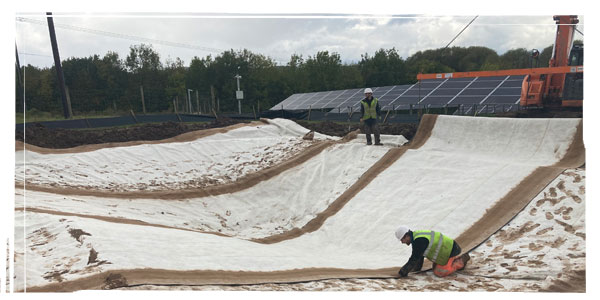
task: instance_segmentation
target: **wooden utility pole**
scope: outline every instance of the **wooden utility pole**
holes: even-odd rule
[[[17,73],[18,81],[18,91],[19,91],[23,91],[24,86],[21,72],[21,68],[19,58],[17,46],[15,41],[15,46],[16,60],[15,65]],[[24,113],[25,109],[24,104],[24,97],[22,93],[21,92],[17,92],[16,97],[17,95],[18,101],[18,105],[17,109],[22,108]]]
[[[145,102],[144,95],[143,86],[140,86],[141,97],[143,112],[144,116],[146,113]]]
[[[70,97],[70,93],[68,87],[69,86],[65,86],[66,93],[67,99],[68,110],[69,114],[71,117],[73,116],[71,102]]]
[[[18,79],[19,87],[22,87],[23,85],[22,79],[21,76],[21,68],[19,58],[18,51],[16,43],[15,42],[15,47],[16,59],[15,66],[17,71],[17,75]]]
[[[50,37],[53,54],[56,69],[59,83],[59,88],[61,92],[61,96],[63,105],[63,109],[65,120],[70,118],[67,101],[65,86],[64,74],[62,68],[58,48],[54,26],[53,20],[51,12],[47,12],[47,19]]]

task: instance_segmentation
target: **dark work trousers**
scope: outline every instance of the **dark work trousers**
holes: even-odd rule
[[[378,124],[376,119],[369,119],[364,121],[363,127],[363,131],[366,136],[367,144],[370,145],[372,144],[371,138],[371,134],[373,133],[375,138],[375,144],[379,144],[380,142],[380,132]]]

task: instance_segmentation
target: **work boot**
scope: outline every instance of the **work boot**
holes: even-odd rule
[[[367,145],[372,145],[372,143],[370,141],[365,144]]]
[[[462,259],[464,266],[459,270],[463,270],[467,265],[467,263],[470,259],[470,255],[467,253],[463,253],[465,254],[461,255],[461,261]]]
[[[378,146],[383,146],[383,144],[379,142],[378,142],[374,144]]]

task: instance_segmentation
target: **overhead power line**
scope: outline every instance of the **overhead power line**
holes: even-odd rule
[[[460,32],[446,45],[442,51],[449,47],[449,45],[469,27],[475,20],[478,16],[478,15],[474,17]]]
[[[140,42],[146,42],[158,44],[175,47],[206,51],[209,52],[215,52],[220,53],[226,50],[215,48],[199,46],[176,42],[173,42],[130,35],[111,32],[87,28],[64,24],[54,23],[55,27],[83,32],[117,38],[132,40]],[[47,25],[45,21],[38,20],[20,17],[16,17],[17,21],[29,23],[46,26]]]
[[[35,56],[46,57],[53,57],[49,55],[38,54],[30,53],[23,52],[19,52],[19,55]]]
[[[131,35],[117,33],[93,29],[87,28],[64,24],[54,23],[54,26],[59,28],[83,32],[99,35],[130,40],[141,42],[145,42],[180,48],[183,48],[195,50],[200,50],[215,53],[219,53],[227,51],[223,49],[200,46],[162,40],[157,39],[153,39]],[[45,21],[21,17],[17,17],[16,20],[20,22],[32,23],[33,24],[46,26],[47,25]],[[285,65],[285,60],[275,58],[272,60]]]

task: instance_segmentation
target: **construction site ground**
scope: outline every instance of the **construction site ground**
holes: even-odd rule
[[[250,123],[246,121],[227,118],[220,118],[215,121],[208,123],[179,123],[171,122],[142,124],[120,128],[74,129],[48,128],[39,123],[27,126],[25,133],[16,131],[15,140],[24,142],[25,136],[28,144],[51,149],[76,147],[83,145],[135,141],[154,141],[173,137],[187,132],[215,128],[221,128],[240,123]],[[360,128],[359,124],[355,123],[346,124],[329,121],[310,121],[297,120],[298,124],[308,129],[328,135],[341,137]],[[417,124],[403,123],[390,123],[388,124],[380,124],[381,134],[402,135],[408,139],[412,138],[416,132]]]
[[[28,126],[24,144],[17,134],[15,150],[15,286],[20,291],[74,291],[83,289],[349,291],[353,290],[575,292],[586,292],[585,163],[581,119],[541,119],[466,117],[425,115],[419,126],[410,124],[382,125],[384,147],[365,146],[365,138],[349,124],[302,122],[278,119],[238,123],[226,120],[209,124],[178,124],[148,125],[117,129],[67,131]],[[472,259],[466,269],[446,278],[437,278],[429,270],[396,279],[396,273],[410,255],[410,249],[394,238],[395,227],[404,224],[416,229],[438,230],[456,239],[464,251],[470,251]]]

